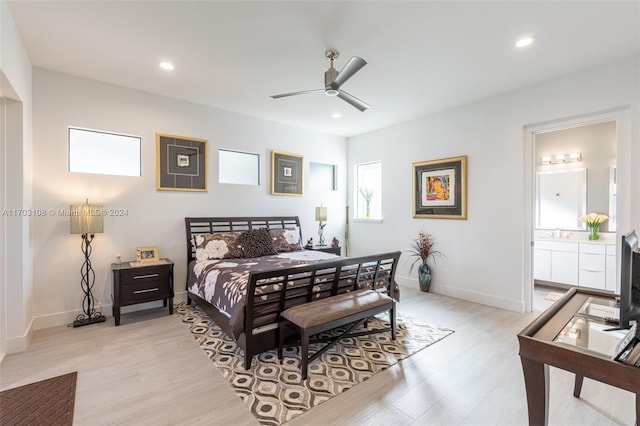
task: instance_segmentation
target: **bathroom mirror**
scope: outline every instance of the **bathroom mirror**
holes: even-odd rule
[[[616,201],[615,192],[616,188],[615,175],[617,135],[615,120],[537,133],[535,137],[536,184],[542,175],[537,173],[556,172],[542,177],[543,188],[536,187],[535,200],[536,209],[534,221],[537,229],[587,230],[577,219],[580,215],[575,211],[582,212],[581,206],[586,203],[586,213],[607,214],[611,218],[600,226],[600,232],[615,232],[616,226],[615,209]],[[574,197],[555,195],[554,189],[565,188],[566,184],[578,190]],[[570,158],[572,153],[578,156],[577,160]],[[557,157],[569,156],[558,162]],[[587,171],[574,172],[579,169]],[[547,211],[547,205],[551,210]]]
[[[585,168],[554,171],[536,172],[536,220],[537,228],[544,229],[581,230],[585,227],[577,218],[586,214],[587,188],[587,172]]]

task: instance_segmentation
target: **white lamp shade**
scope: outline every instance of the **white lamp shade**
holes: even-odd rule
[[[83,204],[81,205],[70,205],[70,234],[88,234],[103,233],[103,205],[93,205]]]
[[[318,221],[323,222],[327,221],[327,207],[321,206],[320,207],[316,207],[315,212],[315,220]]]

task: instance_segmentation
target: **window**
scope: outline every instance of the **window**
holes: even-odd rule
[[[310,188],[316,189],[337,190],[336,179],[336,166],[334,165],[310,162]]]
[[[241,184],[250,185],[260,185],[260,158],[258,154],[227,150],[223,149],[219,149],[219,183]]]
[[[359,164],[355,165],[354,176],[355,174],[355,192],[354,196],[356,201],[355,219],[382,219],[382,162],[373,162],[371,163]]]
[[[69,171],[72,172],[127,176],[141,176],[141,137],[96,130],[68,127],[69,155]]]

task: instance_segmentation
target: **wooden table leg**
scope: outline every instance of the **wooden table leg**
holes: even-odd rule
[[[546,364],[538,362],[525,358],[521,357],[521,361],[523,369],[527,398],[529,426],[546,426],[548,422],[549,375],[549,369]]]
[[[581,390],[583,383],[584,376],[579,374],[575,374],[574,392],[573,395],[574,397],[579,398],[580,396]]]

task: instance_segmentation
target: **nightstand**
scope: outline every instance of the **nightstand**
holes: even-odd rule
[[[120,307],[152,301],[163,300],[165,307],[169,306],[169,315],[173,314],[173,299],[174,295],[173,282],[173,269],[174,263],[169,259],[162,259],[156,262],[151,262],[147,265],[140,262],[123,262],[119,264],[114,263],[111,265],[113,272],[113,291],[112,295],[113,305],[113,314],[116,326],[120,325]]]
[[[329,245],[323,246],[319,246],[315,245],[312,247],[304,247],[307,249],[314,250],[337,255],[341,255],[341,247],[334,247]]]

